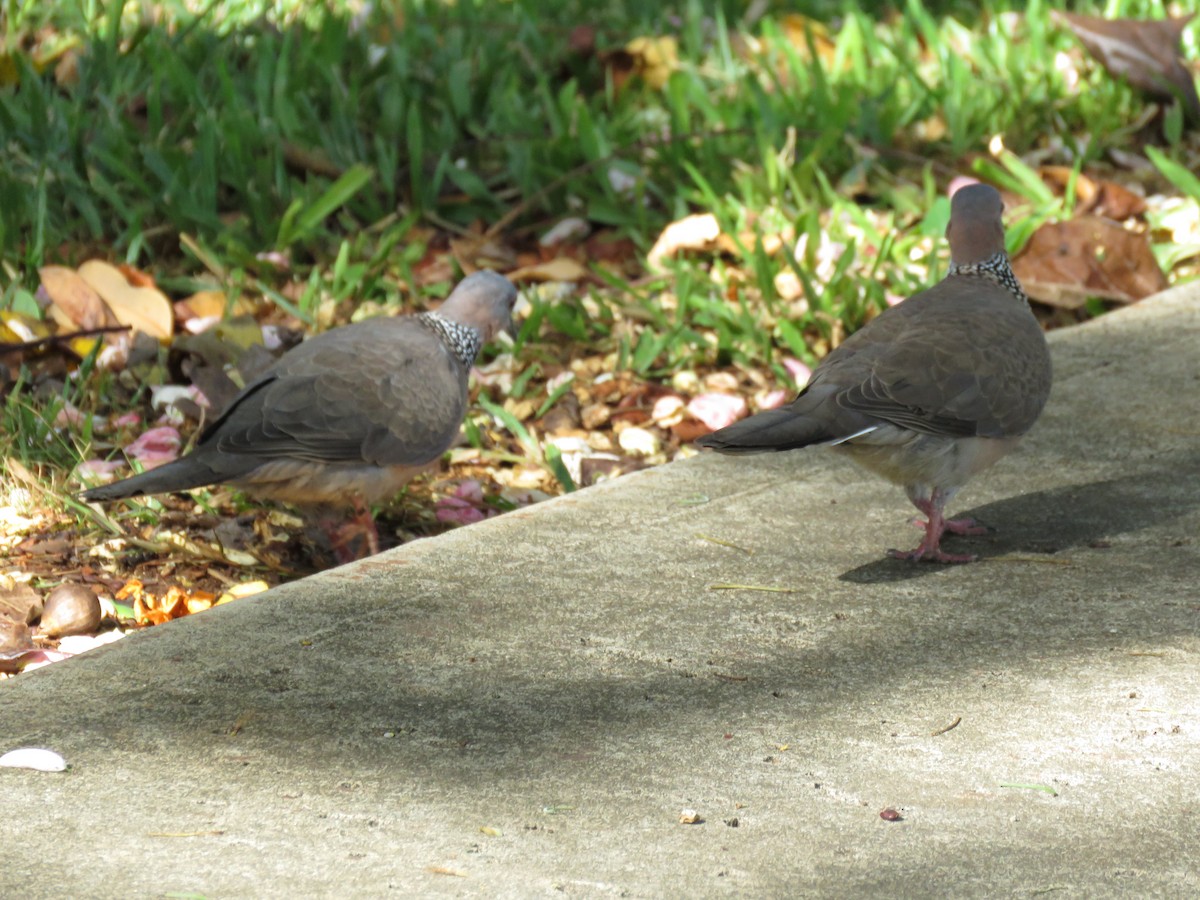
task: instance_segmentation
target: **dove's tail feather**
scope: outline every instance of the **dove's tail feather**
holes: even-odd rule
[[[79,495],[85,502],[119,500],[141,495],[179,492],[228,480],[230,474],[217,472],[200,457],[188,456],[126,479],[86,490]]]
[[[792,408],[786,407],[756,414],[696,440],[696,445],[727,454],[744,454],[795,449],[811,445],[843,440],[849,436],[831,432],[829,424],[809,415],[799,414]]]

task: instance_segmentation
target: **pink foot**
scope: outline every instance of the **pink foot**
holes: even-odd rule
[[[930,500],[912,500],[919,510],[927,515],[927,521],[912,520],[914,524],[925,529],[925,537],[917,548],[910,551],[887,550],[888,557],[914,562],[922,561],[946,564],[963,564],[976,561],[979,556],[972,554],[951,554],[940,549],[940,540],[946,531],[960,535],[976,535],[988,533],[989,529],[969,518],[947,520],[943,518],[943,507],[945,499],[940,490],[935,489]]]

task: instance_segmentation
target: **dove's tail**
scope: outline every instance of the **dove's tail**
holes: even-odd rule
[[[85,502],[118,500],[143,495],[179,492],[227,480],[229,475],[216,473],[201,457],[188,456],[123,480],[89,489],[78,495]]]
[[[835,440],[837,436],[829,433],[825,424],[814,418],[786,408],[768,410],[742,420],[696,440],[696,445],[727,454],[743,454],[794,449]]]
[[[874,431],[878,424],[868,422],[864,417],[854,417],[852,421],[828,421],[817,415],[797,411],[794,405],[759,413],[695,440],[697,446],[708,448],[724,454],[745,454],[796,449],[812,445],[844,443]]]

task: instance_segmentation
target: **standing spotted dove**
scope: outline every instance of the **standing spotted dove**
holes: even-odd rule
[[[237,395],[224,412],[203,431],[194,450],[178,460],[124,480],[85,491],[80,496],[87,501],[107,501],[147,494],[174,492],[227,482],[261,497],[305,505],[355,505],[362,514],[366,504],[396,493],[406,481],[439,458],[455,439],[466,411],[468,373],[481,346],[501,330],[512,331],[512,310],[518,293],[510,281],[497,273],[483,270],[464,279],[437,311],[403,317],[371,319],[328,331],[295,347]],[[367,539],[372,552],[378,547],[371,527]]]
[[[945,280],[882,313],[826,356],[796,399],[785,407],[760,413],[701,438],[696,444],[729,454],[787,450],[815,444],[832,444],[863,466],[904,487],[911,502],[927,517],[924,540],[912,551],[887,551],[894,558],[952,563],[970,562],[976,556],[948,553],[939,548],[943,533],[978,534],[988,531],[971,519],[944,519],[945,505],[970,478],[1010,452],[1039,417],[1051,389],[1051,363],[1045,339],[1005,254],[1001,196],[992,187],[976,184],[959,189],[953,196],[947,234],[951,251],[951,266]]]

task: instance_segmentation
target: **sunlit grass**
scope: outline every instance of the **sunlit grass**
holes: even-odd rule
[[[409,300],[414,268],[433,242],[505,224],[497,236],[524,247],[563,215],[578,215],[647,251],[666,223],[695,211],[713,213],[731,242],[718,254],[672,260],[657,281],[602,269],[589,310],[576,298],[536,300],[520,344],[525,359],[561,361],[574,352],[611,353],[615,367],[661,381],[680,369],[713,364],[771,368],[785,384],[784,355],[811,363],[895,297],[910,295],[940,271],[946,183],[956,174],[984,176],[1030,201],[1010,230],[1010,246],[1019,247],[1039,222],[1070,210],[1071,200],[1051,196],[1019,155],[1040,149],[1044,159],[1080,171],[1113,151],[1137,147],[1145,100],[1089,62],[1077,62],[1083,83],[1073,86],[1063,60],[1083,60],[1074,38],[1049,23],[1050,3],[899,3],[889,10],[848,2],[814,4],[806,21],[789,4],[673,3],[413,2],[375,5],[278,2],[36,3],[9,0],[0,94],[0,286],[4,308],[33,311],[38,266],[104,256],[142,266],[178,295],[204,285],[262,297],[306,324],[318,322],[322,308],[391,307]],[[676,40],[678,63],[659,89],[636,77],[620,83],[616,54],[637,36]],[[28,412],[47,400],[21,391],[10,424],[34,437],[12,444],[19,458],[52,463]],[[1108,16],[1162,16],[1163,3],[1128,1],[1094,7]],[[1182,171],[1167,133],[1159,166],[1169,177]]]

